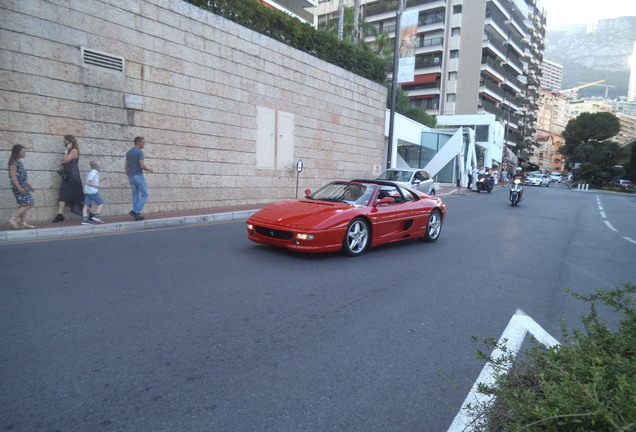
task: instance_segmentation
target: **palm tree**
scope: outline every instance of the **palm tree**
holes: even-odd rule
[[[377,36],[378,34],[377,28],[372,23],[367,23],[364,19],[359,17],[357,18],[354,12],[354,8],[343,8],[343,12],[339,17],[338,21],[334,20],[330,21],[324,25],[321,29],[335,35],[338,35],[339,39],[348,41],[357,45],[365,47],[364,36]],[[358,39],[358,43],[355,42],[356,35]],[[343,34],[340,36],[340,31]],[[356,21],[358,22],[356,26]]]

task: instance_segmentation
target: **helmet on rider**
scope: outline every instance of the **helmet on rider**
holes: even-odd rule
[[[516,172],[521,172],[522,170],[522,168],[521,167],[517,167],[516,170]]]

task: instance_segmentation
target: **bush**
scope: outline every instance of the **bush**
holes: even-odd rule
[[[387,68],[386,61],[380,58],[372,52],[358,47],[350,43],[340,40],[326,32],[318,31],[311,26],[276,9],[264,6],[257,0],[185,0],[193,4],[257,32],[266,35],[283,43],[366,78],[379,83],[385,82],[387,75]]]
[[[636,431],[636,285],[626,284],[622,287],[611,291],[598,290],[595,294],[585,296],[569,293],[577,298],[591,302],[591,314],[582,316],[585,332],[568,330],[562,321],[564,345],[549,349],[535,342],[535,346],[525,352],[525,357],[512,362],[512,366],[496,375],[496,387],[488,388],[482,385],[481,392],[495,397],[495,402],[487,406],[473,407],[478,431],[540,431],[557,432],[618,431]],[[612,332],[597,314],[597,306],[600,301],[622,314],[618,331]],[[507,359],[488,359],[496,364],[504,364],[512,359],[509,353]]]

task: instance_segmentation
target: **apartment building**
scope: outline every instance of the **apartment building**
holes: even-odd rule
[[[537,130],[542,130],[557,134],[561,134],[570,118],[569,113],[569,102],[566,95],[560,92],[545,92],[541,91],[539,97],[539,103],[536,126]]]
[[[563,73],[563,65],[553,62],[545,58],[541,64],[541,71],[540,86],[541,90],[548,91],[556,91],[561,90],[562,85]]]
[[[627,102],[636,102],[636,42],[634,42],[632,55],[631,58],[631,64],[628,91]]]
[[[607,100],[600,98],[583,98],[581,99],[573,100],[569,101],[568,110],[568,117],[574,118],[581,114],[581,113],[612,112],[613,107],[611,102]]]
[[[622,147],[629,145],[636,140],[636,117],[631,116],[623,113],[614,113],[619,118],[620,124],[620,131],[613,139]]]
[[[416,47],[415,78],[411,83],[402,83],[402,87],[413,104],[434,115],[467,115],[485,113],[495,114],[506,126],[506,144],[511,147],[534,133],[540,76],[540,68],[543,57],[546,16],[537,0],[404,0],[403,10],[418,10],[419,17]],[[373,24],[380,34],[386,33],[392,40],[395,36],[398,1],[360,0],[362,17],[367,24]],[[315,10],[319,23],[337,18],[339,0],[320,0]],[[376,37],[367,35],[365,40],[371,44]],[[354,0],[345,0],[345,6],[351,7]]]
[[[258,0],[264,5],[278,9],[304,22],[316,26],[315,15],[308,9],[315,7],[318,0]]]

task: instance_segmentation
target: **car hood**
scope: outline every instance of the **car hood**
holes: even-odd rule
[[[357,207],[351,204],[304,199],[299,200],[291,200],[267,206],[250,217],[251,221],[303,229],[318,228],[326,228],[336,223],[335,217],[345,212],[350,211]],[[339,217],[336,221],[340,221]]]

